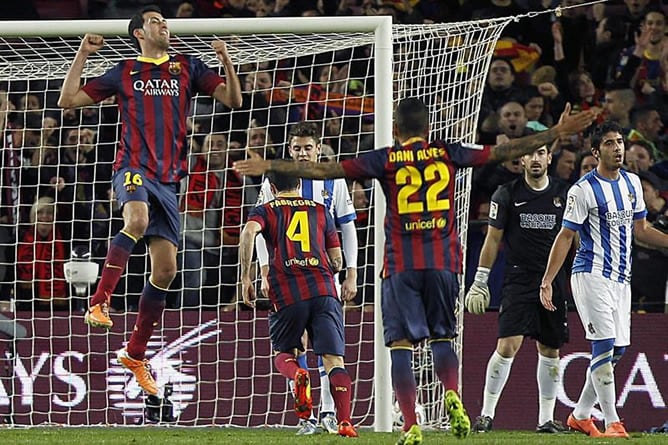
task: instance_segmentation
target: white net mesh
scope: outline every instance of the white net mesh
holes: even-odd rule
[[[149,269],[147,253],[140,241],[112,298],[114,328],[108,335],[89,330],[81,322],[89,292],[84,284],[81,296],[63,280],[63,265],[75,250],[83,259],[102,264],[110,238],[123,225],[117,204],[110,197],[110,175],[118,133],[118,115],[113,100],[80,110],[61,111],[56,105],[60,85],[81,38],[8,37],[0,40],[0,86],[18,109],[9,114],[2,159],[2,200],[0,276],[1,298],[15,301],[16,309],[8,325],[26,327],[25,336],[7,345],[7,364],[0,388],[0,407],[18,425],[53,423],[75,425],[142,423],[145,404],[138,386],[115,362],[113,352],[127,341],[136,317],[137,302]],[[254,204],[257,188],[237,177],[224,159],[214,168],[210,165],[197,176],[211,205],[203,212],[186,192],[180,198],[186,226],[179,251],[180,272],[170,291],[165,317],[150,343],[148,355],[160,386],[168,385],[179,425],[296,425],[286,380],[273,370],[266,311],[250,312],[235,304],[238,279],[236,240],[245,214]],[[246,147],[281,155],[290,123],[303,119],[321,121],[324,143],[330,145],[335,159],[344,159],[374,148],[374,96],[390,91],[376,91],[374,81],[374,33],[322,33],[314,34],[257,34],[231,37],[209,34],[174,38],[173,50],[201,56],[211,67],[218,65],[209,43],[217,37],[226,41],[245,87],[243,108],[233,112],[203,96],[193,99],[189,141],[194,153],[200,152],[209,133],[225,137],[228,161],[242,156]],[[394,100],[417,95],[431,105],[432,137],[474,142],[477,113],[491,52],[505,21],[417,26],[394,26]],[[359,295],[346,314],[347,367],[353,378],[354,424],[374,424],[373,314],[361,309],[373,307],[374,263],[383,249],[373,245],[373,202],[368,203],[370,184],[357,184],[354,189],[358,212],[359,258]],[[433,373],[427,346],[414,355],[426,424],[440,428],[444,419],[440,387]],[[105,48],[88,61],[83,77],[98,76],[121,59],[137,56],[126,37],[105,38]],[[471,173],[463,171],[457,176],[458,225],[465,238]],[[202,156],[193,154],[191,170]]]

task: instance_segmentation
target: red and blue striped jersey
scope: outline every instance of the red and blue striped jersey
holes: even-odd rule
[[[261,232],[266,241],[269,254],[269,297],[276,311],[284,307],[297,302],[320,296],[338,297],[334,282],[334,274],[327,255],[327,249],[341,246],[333,220],[326,207],[311,200],[297,197],[275,199],[263,205],[255,207],[249,214],[248,220],[257,222],[262,228]]]
[[[143,171],[146,177],[165,183],[178,182],[187,172],[186,119],[190,110],[192,96],[197,93],[211,95],[219,84],[224,83],[224,79],[215,71],[207,66],[198,58],[179,54],[156,59],[141,57],[122,61],[101,76],[91,80],[82,88],[96,103],[115,94],[118,103],[121,125],[121,134],[114,169],[129,168]]]
[[[415,137],[397,145],[365,153],[357,158],[341,162],[347,178],[356,179],[374,178],[379,180],[386,199],[384,273],[384,278],[396,272],[427,269],[449,270],[460,274],[462,267],[462,253],[455,220],[456,212],[454,198],[456,169],[460,167],[479,166],[486,162],[490,154],[490,146],[457,143],[451,144],[440,141],[428,142],[424,139]]]

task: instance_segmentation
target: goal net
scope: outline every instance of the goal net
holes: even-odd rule
[[[172,51],[198,55],[211,67],[219,66],[210,44],[215,38],[226,41],[243,85],[244,106],[232,111],[206,97],[194,97],[189,121],[190,179],[182,184],[181,206],[184,228],[179,251],[179,273],[170,291],[164,317],[151,340],[147,354],[160,386],[168,392],[177,424],[199,426],[291,426],[297,424],[287,383],[273,368],[266,310],[251,311],[237,303],[238,268],[237,241],[242,222],[257,198],[257,183],[237,176],[229,166],[251,148],[267,156],[282,156],[291,123],[304,119],[320,122],[326,155],[339,161],[390,143],[392,104],[404,97],[419,96],[431,107],[432,137],[473,143],[482,90],[495,41],[508,20],[414,26],[390,25],[388,18],[339,18],[176,20],[169,23],[173,34]],[[76,110],[60,110],[56,104],[61,83],[85,31],[105,34],[105,47],[87,61],[83,78],[97,77],[122,59],[137,56],[125,35],[126,21],[76,22],[17,22],[0,30],[0,115],[3,131],[0,236],[0,331],[5,338],[0,385],[0,415],[18,425],[62,424],[66,425],[139,424],[146,422],[144,396],[130,374],[116,364],[114,352],[129,339],[149,265],[145,246],[140,241],[112,298],[114,327],[108,334],[86,328],[82,317],[98,273],[93,269],[91,280],[64,266],[67,262],[102,265],[109,239],[122,225],[120,210],[110,191],[111,168],[120,131],[115,100]],[[374,199],[373,183],[349,184],[357,211],[357,230],[359,241],[358,298],[346,308],[346,366],[353,379],[353,423],[387,430],[392,414],[388,356],[382,354],[378,275],[382,254],[382,200]],[[415,355],[415,370],[425,425],[440,428],[445,420],[440,387],[432,370],[428,346],[419,347]],[[457,223],[465,246],[471,172],[463,170],[456,177]],[[318,372],[312,372],[316,406],[319,394]],[[315,358],[309,355],[309,365],[315,369]],[[65,281],[66,272],[77,287]]]

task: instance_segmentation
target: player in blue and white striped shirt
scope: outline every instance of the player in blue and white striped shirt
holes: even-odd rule
[[[598,167],[584,176],[570,189],[561,230],[553,244],[540,291],[541,301],[548,310],[555,310],[552,300],[552,281],[564,261],[577,232],[580,242],[572,268],[571,285],[576,306],[588,340],[592,341],[592,356],[585,383],[577,404],[567,423],[572,428],[594,437],[629,437],[617,414],[613,367],[630,343],[630,323],[631,293],[630,286],[632,237],[644,243],[668,248],[668,236],[650,226],[646,221],[646,211],[640,179],[634,174],[622,169],[625,149],[621,126],[609,120],[599,125],[592,135],[592,153],[599,161]],[[604,415],[606,430],[601,434],[590,415],[597,399]]]

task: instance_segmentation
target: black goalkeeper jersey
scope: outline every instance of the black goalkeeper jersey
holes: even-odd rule
[[[522,177],[498,187],[491,199],[489,225],[504,231],[503,239],[506,256],[506,272],[531,271],[542,273],[545,269],[553,242],[561,227],[562,218],[565,208],[567,193],[571,185],[550,176],[548,188],[541,191],[535,191],[530,188]]]

